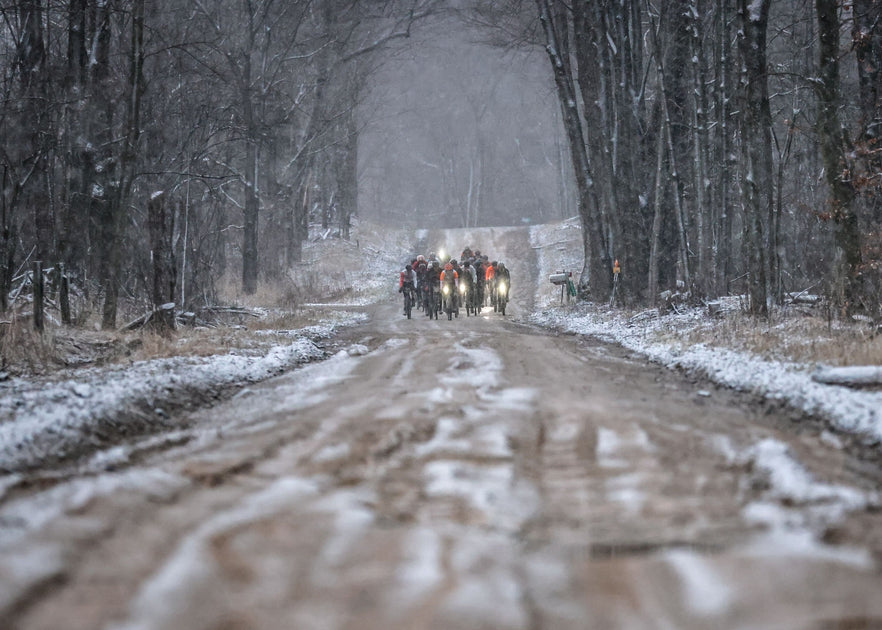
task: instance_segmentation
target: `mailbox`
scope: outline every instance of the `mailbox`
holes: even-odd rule
[[[550,282],[555,285],[561,285],[566,284],[569,277],[569,274],[565,272],[559,272],[551,275],[549,277]]]

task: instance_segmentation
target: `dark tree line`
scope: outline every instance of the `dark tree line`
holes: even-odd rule
[[[214,299],[215,282],[232,264],[240,265],[243,291],[254,293],[259,276],[271,278],[299,259],[310,220],[336,227],[346,239],[357,200],[356,164],[359,126],[355,108],[382,48],[409,35],[414,24],[434,11],[435,0],[153,0],[14,0],[0,4],[0,310],[4,310],[13,281],[31,261],[42,260],[44,268],[61,262],[100,310],[105,327],[116,326],[121,296],[176,303],[182,308]],[[163,281],[157,285],[156,258],[162,257]]]
[[[3,310],[14,281],[37,260],[47,269],[62,263],[101,313],[105,327],[115,326],[121,297],[177,303],[182,308],[213,299],[215,281],[229,270],[240,271],[244,292],[255,292],[259,277],[273,278],[299,259],[310,221],[348,237],[350,218],[357,208],[358,108],[385,47],[409,36],[413,24],[440,9],[435,0],[10,0],[0,5],[0,305]],[[502,44],[543,48],[557,89],[583,229],[586,262],[582,290],[602,300],[611,293],[614,260],[622,265],[620,288],[631,302],[654,302],[662,289],[683,290],[701,297],[744,292],[752,311],[761,314],[791,291],[813,287],[820,280],[844,310],[879,312],[882,289],[882,181],[882,74],[882,8],[876,0],[580,0],[475,0],[465,14]],[[156,255],[168,280],[156,284]]]
[[[882,3],[874,1],[798,0],[478,0],[468,16],[503,44],[544,47],[556,83],[577,185],[586,259],[582,288],[599,298],[610,294],[614,259],[622,263],[622,288],[632,302],[654,302],[660,290],[681,288],[701,297],[745,292],[751,312],[762,313],[791,291],[806,289],[820,280],[842,308],[880,313],[882,245],[880,127],[882,48]]]

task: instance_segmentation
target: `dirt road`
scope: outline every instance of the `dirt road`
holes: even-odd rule
[[[744,397],[645,364],[615,347],[512,323],[491,312],[450,322],[402,318],[397,302],[373,308],[371,322],[350,332],[335,357],[246,389],[227,402],[182,419],[182,431],[150,440],[136,465],[21,491],[1,504],[0,627],[20,629],[336,629],[833,628],[882,627],[879,468],[849,456],[833,436],[756,406]]]

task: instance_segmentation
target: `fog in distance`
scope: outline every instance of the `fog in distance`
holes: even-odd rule
[[[475,35],[457,22],[443,21],[422,29],[386,60],[371,82],[372,90],[360,107],[358,208],[361,217],[385,224],[446,228],[517,225],[553,221],[575,214],[569,159],[553,83],[543,51],[538,49],[506,50],[480,43]]]

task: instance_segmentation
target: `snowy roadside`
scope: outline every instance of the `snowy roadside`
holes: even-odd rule
[[[882,441],[882,392],[857,391],[838,386],[818,384],[810,379],[815,366],[809,364],[767,360],[745,352],[699,344],[663,340],[667,331],[683,331],[697,327],[705,320],[704,309],[686,309],[682,313],[656,317],[631,324],[623,312],[594,305],[580,305],[572,308],[555,307],[534,313],[530,319],[535,324],[563,331],[592,336],[618,344],[664,366],[706,378],[720,385],[779,401],[829,423],[832,428],[859,436],[872,445]]]
[[[338,328],[357,324],[368,317],[365,313],[340,313],[318,325],[292,331],[258,331],[270,338],[269,348],[258,353],[251,351],[201,357],[179,357],[140,361],[131,365],[79,370],[75,377],[60,381],[14,379],[0,384],[0,473],[15,473],[81,458],[125,439],[178,427],[172,416],[174,412],[220,398],[224,389],[267,379],[303,363],[324,357],[325,353],[315,342],[332,336]],[[16,482],[13,475],[0,483],[0,497],[4,487]]]
[[[705,308],[688,308],[662,316],[631,318],[627,312],[598,305],[582,304],[560,306],[560,290],[548,281],[548,276],[558,271],[580,270],[582,264],[580,231],[577,219],[569,219],[560,223],[531,226],[531,245],[537,253],[539,272],[535,289],[536,310],[527,320],[537,325],[594,337],[621,345],[653,362],[705,378],[720,385],[781,402],[827,422],[831,428],[858,436],[871,445],[882,441],[882,392],[857,391],[838,386],[824,385],[812,381],[812,373],[818,366],[812,364],[769,360],[746,351],[685,342],[689,332],[716,326],[707,316]]]

